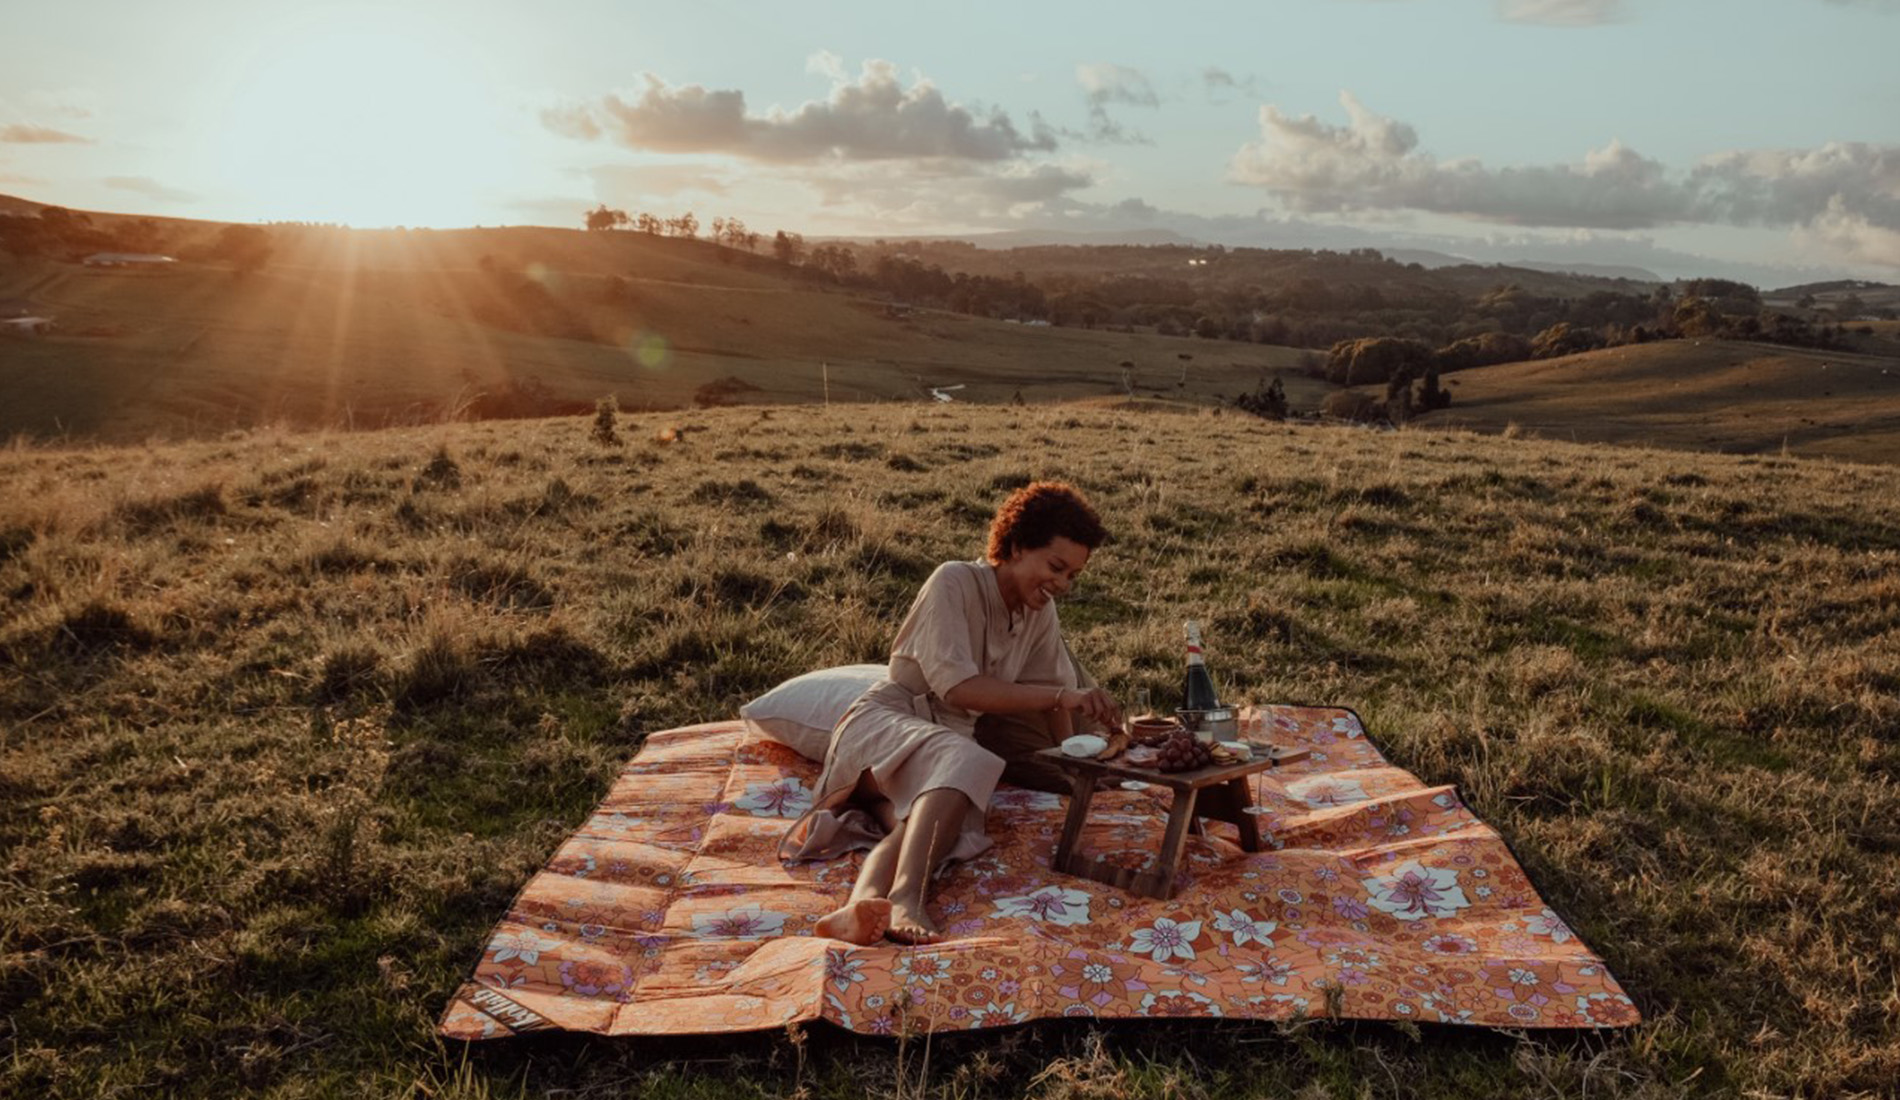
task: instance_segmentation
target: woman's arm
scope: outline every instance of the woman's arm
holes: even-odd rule
[[[1019,684],[986,675],[979,675],[963,680],[944,694],[944,699],[955,707],[981,713],[1027,713],[1047,711],[1057,711],[1057,720],[1066,724],[1070,711],[1079,711],[1107,726],[1119,726],[1121,720],[1118,708],[1107,694],[1099,689],[1059,688],[1053,685]]]

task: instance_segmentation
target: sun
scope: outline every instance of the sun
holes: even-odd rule
[[[332,222],[358,226],[447,226],[476,224],[485,205],[477,197],[504,191],[511,164],[493,86],[493,65],[442,27],[393,10],[337,7],[286,24],[258,43],[224,85],[207,121],[207,158],[219,188],[257,219]]]

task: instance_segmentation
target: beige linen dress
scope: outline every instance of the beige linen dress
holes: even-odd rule
[[[901,821],[907,818],[915,800],[930,790],[952,787],[969,797],[974,807],[945,862],[970,859],[993,846],[984,829],[984,814],[1005,762],[974,741],[975,713],[951,705],[943,698],[953,687],[981,673],[1007,682],[1074,687],[1072,666],[1062,642],[1054,603],[1009,613],[994,568],[984,561],[945,563],[937,568],[916,597],[893,643],[888,676],[856,700],[834,730],[812,810],[790,829],[779,850],[782,860],[829,859],[848,851],[872,848],[886,834],[869,812],[847,802],[867,770]]]

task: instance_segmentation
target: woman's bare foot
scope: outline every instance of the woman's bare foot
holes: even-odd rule
[[[921,906],[916,909],[893,903],[889,928],[886,935],[896,943],[913,945],[932,944],[942,940],[942,932],[929,918]]]
[[[869,898],[852,902],[820,919],[815,926],[815,934],[820,937],[840,940],[860,946],[868,946],[877,942],[885,936],[892,920],[892,903],[886,898]]]

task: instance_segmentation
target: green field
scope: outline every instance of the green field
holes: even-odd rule
[[[1768,456],[1696,455],[1412,429],[1392,433],[1272,424],[1228,412],[911,405],[720,410],[621,417],[616,443],[594,442],[588,416],[357,432],[232,431],[224,438],[128,447],[25,447],[0,452],[0,725],[0,1093],[9,1096],[718,1096],[1166,1097],[1889,1096],[1900,1074],[1900,821],[1893,813],[1900,749],[1900,503],[1889,468]],[[1608,962],[1647,1017],[1627,1033],[1554,1035],[1306,1021],[1298,1025],[1050,1023],[903,1045],[819,1030],[687,1042],[539,1037],[465,1048],[434,1039],[434,1019],[512,896],[584,816],[649,731],[731,715],[751,695],[810,667],[879,658],[915,588],[937,561],[977,554],[989,511],[1008,489],[1037,476],[1064,476],[1092,493],[1115,532],[1062,612],[1074,648],[1114,691],[1175,689],[1181,619],[1203,619],[1213,666],[1229,696],[1354,706],[1398,765],[1457,789],[1510,842],[1548,900]]]

